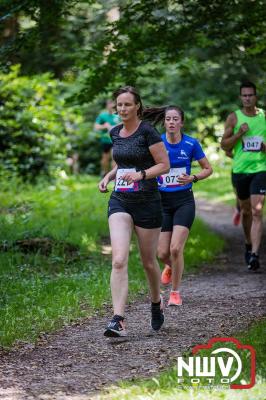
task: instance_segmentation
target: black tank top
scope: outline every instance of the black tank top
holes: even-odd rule
[[[123,125],[121,124],[111,129],[110,134],[113,144],[113,157],[119,169],[120,168],[134,168],[138,171],[150,168],[156,164],[149,150],[149,146],[163,141],[157,130],[148,123],[142,121],[136,131],[131,136],[124,138],[119,135]],[[158,186],[156,177],[151,179],[143,180],[139,181],[139,191],[135,192],[114,192],[112,195],[123,200],[134,201],[143,200],[151,198],[160,198],[158,191]]]

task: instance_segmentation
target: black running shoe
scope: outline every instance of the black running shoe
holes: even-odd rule
[[[127,335],[125,328],[124,318],[118,315],[114,315],[114,316],[108,325],[104,333],[104,336],[109,337],[123,337]]]
[[[246,264],[249,265],[249,259],[250,261],[252,247],[251,244],[246,244],[245,254],[244,256]]]
[[[162,296],[159,304],[156,304],[152,303],[151,308],[151,326],[154,331],[159,331],[162,326],[164,322],[163,302]]]
[[[252,253],[249,260],[248,267],[249,270],[253,270],[254,271],[260,268],[259,257],[257,254],[253,253]]]

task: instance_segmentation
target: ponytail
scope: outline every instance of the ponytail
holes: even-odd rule
[[[151,123],[154,125],[156,125],[160,123],[163,125],[165,118],[166,112],[170,110],[175,110],[180,114],[182,122],[184,121],[184,112],[180,107],[172,105],[168,105],[170,106],[154,107],[148,107],[144,109],[142,115],[142,119]]]

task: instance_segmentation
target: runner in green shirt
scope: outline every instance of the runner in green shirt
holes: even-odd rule
[[[101,112],[97,117],[95,121],[94,129],[100,134],[100,141],[102,150],[101,163],[101,176],[104,176],[110,169],[110,162],[112,158],[112,142],[110,137],[109,132],[111,128],[119,123],[120,119],[118,115],[114,113],[114,104],[112,100],[106,100],[106,110]]]
[[[240,202],[242,217],[242,224],[244,232],[246,245],[245,257],[249,270],[257,270],[260,266],[258,254],[262,236],[263,226],[263,208],[265,199],[266,185],[266,123],[265,112],[256,106],[257,100],[255,83],[250,82],[241,83],[240,90],[240,99],[242,103],[242,108],[230,114],[226,121],[224,134],[221,143],[223,150],[228,151],[233,150],[233,169],[232,180]]]

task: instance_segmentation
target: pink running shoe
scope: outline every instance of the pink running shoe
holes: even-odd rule
[[[170,293],[170,297],[168,302],[168,306],[178,306],[182,305],[182,300],[179,292],[177,291],[171,291]]]
[[[171,267],[169,267],[166,263],[163,272],[162,270],[161,278],[161,282],[163,285],[167,285],[171,283],[172,272]]]

